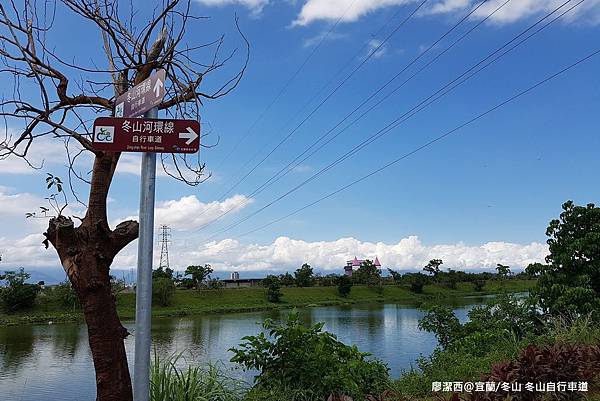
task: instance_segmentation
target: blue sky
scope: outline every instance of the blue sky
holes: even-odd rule
[[[180,268],[192,263],[211,263],[219,270],[287,270],[307,261],[320,269],[336,269],[346,259],[379,256],[385,267],[416,268],[435,256],[444,259],[449,267],[468,268],[491,267],[503,262],[519,268],[546,255],[544,231],[549,220],[559,214],[561,202],[571,199],[578,203],[596,202],[600,193],[595,178],[600,167],[597,151],[600,140],[597,134],[600,99],[600,58],[596,57],[490,115],[342,193],[277,224],[246,236],[239,236],[312,201],[440,135],[597,49],[600,36],[600,1],[589,0],[425,110],[305,187],[230,231],[213,236],[214,232],[248,215],[308,177],[412,107],[563,2],[534,0],[512,0],[500,12],[361,120],[279,182],[252,199],[249,194],[312,143],[458,21],[476,4],[467,0],[430,1],[344,84],[294,135],[221,202],[220,196],[242,175],[251,156],[263,157],[356,65],[419,4],[415,1],[389,0],[324,1],[204,0],[192,2],[193,13],[212,17],[189,25],[188,40],[196,43],[225,32],[227,49],[241,48],[225,72],[233,73],[243,60],[243,43],[235,30],[234,15],[251,45],[250,64],[241,83],[228,97],[205,103],[201,116],[207,144],[219,139],[218,146],[201,150],[200,156],[214,176],[199,187],[190,188],[160,175],[157,187],[157,224],[169,224],[173,230],[172,262]],[[25,209],[43,201],[45,171],[62,172],[61,149],[47,149],[45,168],[36,174],[13,160],[0,161],[0,200],[7,206],[0,218],[12,223],[0,226],[0,247],[6,264],[45,267],[57,262],[55,253],[39,249],[39,234],[45,222],[24,220]],[[137,215],[139,177],[137,156],[126,156],[110,194],[110,217],[113,222]],[[89,46],[97,41],[96,33],[83,27],[78,40],[61,43],[61,49],[80,64],[102,57]],[[501,3],[490,0],[470,19],[389,87],[393,88]],[[253,129],[248,130],[335,22],[342,18],[290,85]],[[69,33],[78,29],[69,11],[58,9],[59,20],[68,21],[55,34]],[[361,53],[319,98],[314,96],[359,49]],[[120,268],[135,265],[135,245],[114,263]],[[217,87],[226,74],[206,77],[206,87]],[[199,227],[237,205],[237,209],[203,230]],[[300,109],[312,98],[312,104],[301,114]],[[372,36],[384,25],[382,36]],[[223,162],[243,136],[236,150]]]

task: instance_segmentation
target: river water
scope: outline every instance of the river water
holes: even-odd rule
[[[95,399],[95,381],[85,324],[46,324],[9,327],[0,327],[0,401],[91,401]],[[423,311],[411,306],[392,304],[370,304],[363,305],[320,307],[301,309],[300,316],[307,323],[324,322],[326,330],[336,334],[338,339],[347,344],[356,344],[361,351],[369,352],[389,365],[391,377],[396,377],[404,370],[413,366],[420,355],[429,355],[437,345],[434,336],[418,330],[418,321],[423,315]],[[228,361],[232,355],[227,349],[239,345],[243,336],[256,334],[262,330],[260,323],[267,317],[279,321],[284,320],[288,310],[206,315],[171,318],[158,318],[153,320],[153,346],[159,356],[167,356],[176,353],[184,353],[180,363],[196,365],[209,361],[221,361],[232,376],[251,382],[253,372],[244,372]],[[130,336],[126,341],[126,347],[131,367],[133,358],[134,336]],[[454,307],[459,319],[464,320],[471,305]],[[126,322],[125,326],[133,333],[133,322]],[[474,298],[470,300],[473,304],[480,304],[483,300]]]

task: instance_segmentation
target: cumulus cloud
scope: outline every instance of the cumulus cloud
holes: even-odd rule
[[[426,245],[416,236],[409,236],[394,244],[366,242],[353,238],[343,238],[333,241],[320,241],[312,242],[284,237],[279,237],[269,244],[245,244],[235,239],[227,239],[201,244],[195,243],[191,240],[178,241],[175,234],[171,254],[176,265],[182,267],[190,264],[209,263],[218,271],[255,271],[259,270],[286,271],[295,269],[306,262],[319,270],[339,272],[348,260],[356,256],[360,259],[378,257],[384,267],[403,270],[421,268],[431,259],[440,258],[444,260],[444,266],[464,270],[487,268],[492,270],[498,262],[517,268],[523,268],[533,262],[543,262],[548,252],[546,244],[537,243],[523,244],[504,242],[489,242],[478,245],[467,245],[462,243],[450,244]]]
[[[33,142],[27,154],[27,158],[31,165],[27,163],[24,159],[15,156],[11,156],[5,159],[0,160],[0,175],[5,174],[38,174],[42,168],[46,171],[54,168],[58,165],[63,165],[67,164],[67,159],[63,142],[59,140],[41,138]]]
[[[0,218],[4,221],[5,218],[17,216],[24,217],[25,213],[35,211],[40,206],[45,204],[45,201],[34,195],[29,193],[14,193],[11,188],[0,186],[0,206]]]
[[[221,202],[215,201],[207,203],[202,202],[194,195],[190,196],[185,196],[179,199],[159,202],[155,210],[155,224],[160,225],[165,224],[170,226],[173,230],[192,230],[200,227],[216,218],[220,215],[230,210],[229,215],[234,215],[252,203],[254,200],[243,195],[235,195]],[[137,216],[130,216],[122,220],[137,220]]]
[[[297,26],[305,26],[313,22],[321,20],[336,20],[340,18],[345,22],[355,21],[364,16],[383,8],[403,5],[411,3],[417,3],[417,0],[357,0],[348,10],[348,2],[344,0],[307,0],[293,24]],[[525,18],[549,12],[565,1],[563,0],[519,0],[510,2],[496,13],[491,20],[497,23],[510,23]],[[477,4],[480,0],[438,0],[425,7],[424,14],[443,14],[469,10]],[[575,9],[565,17],[568,22],[577,19],[582,19],[595,24],[600,23],[600,0],[588,0]],[[506,0],[490,0],[477,10],[475,16],[483,17],[488,15]],[[568,9],[571,5],[567,5],[564,10]]]
[[[353,238],[342,238],[332,241],[319,241],[311,242],[282,236],[267,244],[243,243],[235,239],[227,239],[205,243],[174,232],[170,249],[171,263],[176,269],[184,269],[187,265],[210,263],[217,272],[232,271],[268,271],[281,272],[295,270],[305,262],[324,272],[341,272],[346,261],[356,256],[360,259],[378,257],[384,268],[403,270],[419,269],[432,259],[441,258],[444,262],[444,267],[464,270],[483,269],[493,270],[498,262],[516,268],[523,268],[533,262],[543,262],[548,252],[547,244],[538,243],[520,244],[506,242],[489,242],[478,245],[467,245],[462,243],[448,244],[426,245],[416,236],[410,236],[402,239],[396,243],[366,242]],[[19,240],[10,241],[0,238],[7,265],[32,266],[53,266],[59,263],[55,253],[44,250],[41,245],[42,235],[33,234]],[[124,249],[115,259],[113,267],[118,268],[134,267],[136,262],[137,241]],[[160,249],[158,243],[154,251],[155,265],[159,263]]]
[[[558,0],[522,0],[517,2],[510,2],[507,6],[502,8],[498,13],[494,15],[493,20],[498,23],[507,23],[514,22],[523,18],[550,12],[565,2]],[[589,23],[596,24],[599,22],[598,18],[600,15],[600,0],[589,0],[575,8],[562,18],[570,23],[576,19]],[[477,13],[481,17],[489,14],[501,4],[499,0],[494,0],[480,8]],[[557,15],[576,5],[576,1],[571,4],[567,4],[561,9]]]
[[[2,255],[2,264],[4,268],[11,269],[18,267],[54,267],[60,264],[57,254],[52,249],[46,250],[42,243],[44,236],[40,233],[38,234],[30,234],[22,238],[14,240],[4,237],[0,237],[0,252]]]

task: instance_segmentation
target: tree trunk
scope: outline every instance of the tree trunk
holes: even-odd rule
[[[111,292],[109,275],[107,274],[102,277],[101,285],[91,285],[92,289],[80,298],[88,329],[88,337],[96,375],[97,401],[132,401],[132,390],[131,381],[124,344],[124,339],[130,334],[122,325],[117,314],[115,300]],[[92,261],[88,261],[86,268],[92,270],[106,270],[103,268],[93,268]]]
[[[124,345],[124,340],[129,334],[120,322],[117,312],[115,299],[111,292],[109,268],[118,252],[138,236],[138,223],[134,221],[126,221],[118,225],[114,230],[110,230],[106,216],[106,197],[118,158],[118,154],[100,154],[96,156],[92,178],[88,210],[80,226],[76,227],[71,219],[61,215],[50,219],[44,243],[48,248],[50,242],[56,250],[66,273],[79,298],[88,328],[89,345],[92,353],[96,377],[97,401],[129,401],[133,400],[131,382]]]

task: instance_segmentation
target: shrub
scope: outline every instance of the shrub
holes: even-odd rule
[[[30,274],[26,273],[22,267],[18,272],[12,271],[6,271],[5,274],[0,276],[0,278],[6,282],[6,286],[1,288],[0,289],[0,300],[5,311],[12,312],[32,307],[41,288],[39,285],[26,283],[26,280],[30,278]]]
[[[274,275],[269,275],[261,282],[266,289],[266,294],[268,302],[277,303],[281,302],[281,295],[282,297],[280,281],[278,277]]]
[[[409,284],[411,292],[419,294],[423,292],[424,286],[429,282],[429,278],[425,275],[421,273],[409,273],[404,276],[406,280]]]
[[[489,375],[485,377],[485,381],[504,382],[518,382],[522,383],[533,382],[549,383],[564,382],[588,382],[592,388],[600,380],[600,346],[561,344],[554,344],[541,347],[533,345],[528,346],[522,350],[515,361],[505,362],[494,364]],[[513,400],[536,400],[541,394],[534,392],[518,393],[511,394]],[[487,394],[490,400],[507,400],[507,392],[500,391]],[[578,396],[573,394],[572,400]]]
[[[458,319],[450,308],[446,306],[435,305],[428,308],[426,315],[419,321],[418,326],[421,330],[434,333],[440,345],[445,348],[449,346],[452,342],[461,336],[462,332],[462,327]]]
[[[351,278],[345,275],[342,275],[337,278],[337,287],[339,295],[345,298],[346,297],[350,294],[353,285],[352,282]]]
[[[335,336],[323,330],[323,322],[307,328],[300,322],[297,311],[293,310],[284,325],[276,325],[270,320],[266,320],[263,325],[268,334],[261,333],[256,336],[244,337],[239,349],[231,349],[235,354],[231,361],[241,364],[245,369],[255,369],[260,372],[255,378],[257,391],[274,392],[303,392],[305,398],[298,398],[305,400],[319,399],[323,400],[332,394],[336,396],[347,395],[356,400],[364,400],[367,394],[380,394],[386,387],[388,380],[388,368],[379,360],[367,360],[368,354],[360,352],[356,346],[348,346],[337,340]]]
[[[485,285],[485,281],[483,280],[476,280],[474,281],[473,282],[473,286],[475,291],[480,292],[482,291]]]
[[[80,306],[79,300],[75,291],[72,287],[71,283],[67,280],[66,280],[53,287],[49,295],[54,301],[63,306],[68,308],[75,309]]]
[[[154,302],[162,306],[170,306],[173,296],[175,292],[175,285],[172,279],[164,277],[160,277],[153,280],[152,287],[152,298]]]
[[[209,280],[208,278],[207,285],[208,289],[217,290],[224,288],[224,283],[220,280],[217,278],[210,278]]]

